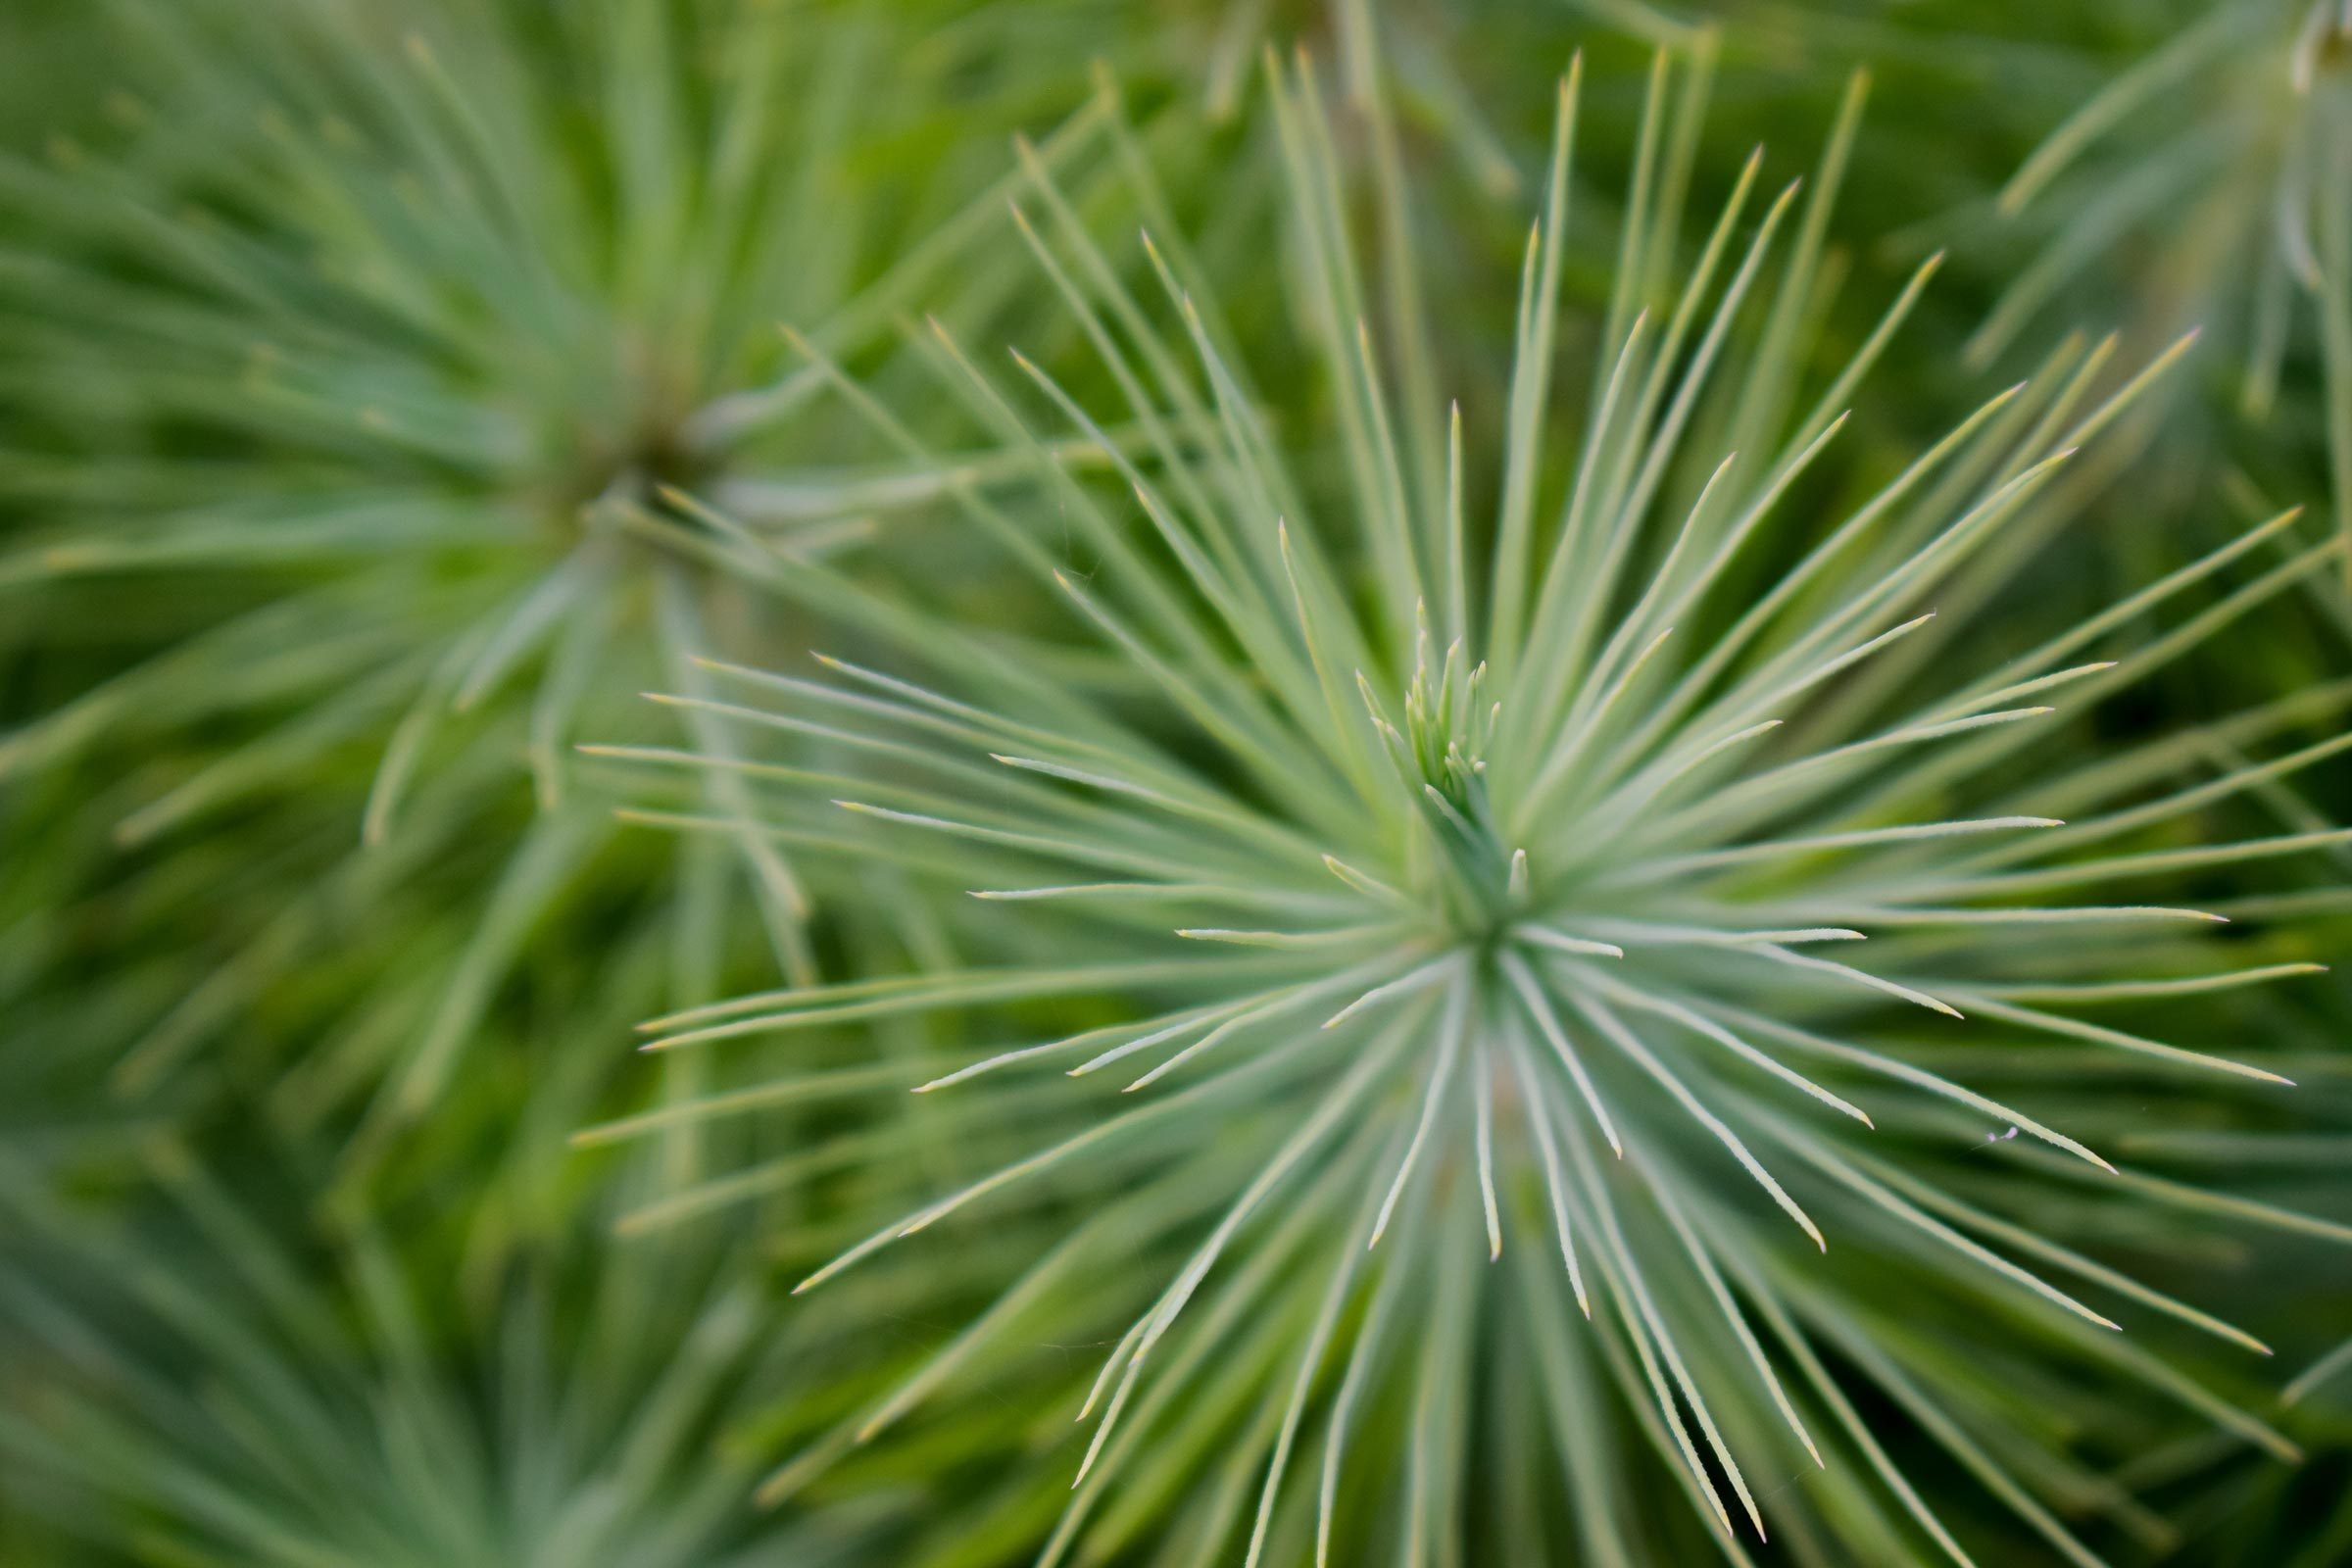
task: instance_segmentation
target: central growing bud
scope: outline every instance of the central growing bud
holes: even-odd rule
[[[1422,832],[1407,847],[1406,884],[1425,896],[1442,927],[1463,942],[1480,947],[1493,940],[1526,904],[1530,879],[1525,852],[1507,844],[1491,805],[1486,779],[1486,752],[1502,709],[1485,696],[1486,663],[1470,664],[1460,639],[1448,646],[1441,662],[1435,659],[1425,609],[1418,609],[1414,670],[1405,691],[1402,726],[1391,722],[1359,674],[1359,685],[1375,725],[1419,808]]]
[[[665,491],[692,491],[717,477],[717,454],[689,436],[694,414],[710,394],[687,355],[657,348],[650,334],[612,324],[612,342],[600,335],[551,359],[556,377],[539,398],[548,413],[535,459],[552,515],[566,533],[588,509],[604,501],[642,505]]]

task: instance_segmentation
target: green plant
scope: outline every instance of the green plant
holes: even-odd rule
[[[0,1560],[82,1564],[1057,1563],[2330,1562],[2345,1549],[2346,977],[2321,974],[2345,911],[2343,580],[2352,447],[2342,6],[1596,0],[1544,12],[1405,0],[968,3],[964,0],[18,0],[0,34]],[[2169,395],[2193,326],[2237,414]],[[1773,198],[1763,157],[1836,120],[1815,171]],[[2032,352],[2032,375],[1981,404],[1969,373]],[[1265,37],[1302,51],[1244,101]],[[615,1048],[649,1012],[650,1072]]]
[[[46,1042],[55,1059],[107,1056],[131,1100],[340,1128],[351,1141],[350,1190],[406,1144],[496,1138],[505,1082],[539,1071],[514,1043],[574,1006],[563,1032],[589,1039],[645,1012],[810,969],[808,892],[772,848],[670,858],[650,840],[621,838],[568,751],[577,735],[670,737],[634,700],[649,685],[696,685],[695,654],[782,658],[806,623],[711,568],[693,537],[633,531],[624,504],[688,481],[723,498],[755,538],[810,558],[853,546],[937,490],[932,474],[850,471],[827,460],[838,434],[782,366],[778,319],[799,320],[864,364],[904,295],[953,268],[963,298],[989,301],[1016,270],[957,258],[958,209],[991,212],[969,116],[941,127],[939,105],[979,89],[1009,124],[1028,103],[1001,28],[925,29],[955,8],[885,15],[719,0],[565,6],[457,0],[394,12],[367,4],[125,4],[97,32],[119,63],[109,131],[0,169],[12,238],[0,275],[10,425],[0,456],[11,661],[0,772],[30,836],[71,838],[74,875],[50,887],[21,973],[32,1006],[65,1015]],[[622,1001],[566,969],[591,949],[639,983]],[[584,1120],[609,1090],[584,1050],[562,1070]],[[1043,147],[1049,163],[1087,143],[1099,106]]]
[[[2252,420],[2270,420],[2296,339],[2296,318],[2312,318],[2324,416],[2320,433],[2340,527],[2352,513],[2352,208],[2342,196],[2352,178],[2352,18],[2331,0],[2255,0],[2151,29],[2147,52],[2066,117],[2000,191],[1998,209],[2012,220],[2046,208],[2044,249],[1996,304],[1970,347],[1979,360],[1992,359],[2064,288],[2108,254],[2160,231],[2167,239],[2125,264],[2147,328],[2160,332],[2202,320],[2221,326],[2244,358],[2238,408]],[[2184,95],[2199,112],[2177,112]]]
[[[675,1013],[648,1027],[661,1053],[888,1018],[979,1016],[1042,1042],[980,1054],[924,1083],[899,1148],[973,1173],[835,1252],[800,1289],[870,1280],[847,1319],[970,1317],[935,1350],[825,1371],[778,1423],[807,1437],[770,1497],[867,1463],[871,1440],[940,1403],[923,1463],[973,1465],[984,1522],[938,1524],[901,1561],[987,1562],[1043,1539],[1047,1562],[1159,1544],[1165,1560],[1354,1558],[1379,1539],[1446,1560],[1537,1560],[1547,1548],[1639,1562],[1690,1550],[1688,1526],[1621,1501],[1653,1447],[1728,1554],[1770,1515],[1815,1551],[1967,1554],[1899,1455],[1958,1465],[2041,1550],[2093,1560],[2059,1514],[2099,1515],[2148,1539],[2162,1529],[2093,1469],[2106,1403],[2154,1395],[2286,1456],[2288,1442],[2140,1347],[2165,1320],[2261,1350],[2253,1337],[2100,1260],[2121,1238],[2162,1256],[2182,1208],[2343,1236],[2295,1213],[2135,1176],[2026,1106],[2067,1081],[2055,1065],[2004,1102],[1920,1064],[2089,1047],[2162,1065],[2184,1097],[2283,1082],[2266,1068],[2078,1015],[2292,978],[2313,964],[2232,962],[2208,914],[2145,891],[2336,840],[2325,832],[2193,846],[2194,831],[2247,787],[2322,761],[2338,743],[2178,787],[2181,740],[2094,753],[2077,715],[2167,665],[2341,553],[2327,541],[2216,595],[2208,591],[2295,521],[2286,514],[2038,641],[2006,615],[1939,625],[1933,598],[1998,599],[2068,520],[2054,479],[2162,368],[2100,400],[2079,349],[1893,468],[1838,453],[1839,415],[1932,271],[1811,391],[1821,237],[1858,100],[1804,199],[1790,185],[1744,235],[1760,169],[1752,159],[1679,289],[1657,175],[1670,109],[1653,95],[1571,464],[1552,392],[1576,85],[1565,85],[1546,205],[1529,240],[1507,395],[1466,412],[1498,432],[1493,472],[1435,400],[1439,368],[1468,361],[1416,278],[1414,204],[1373,92],[1336,123],[1305,66],[1272,89],[1290,185],[1280,282],[1316,376],[1274,416],[1178,246],[1143,247],[1168,325],[1039,173],[1020,229],[1149,447],[1101,482],[1057,464],[1020,401],[1100,447],[1108,421],[1029,358],[1007,387],[935,327],[937,374],[994,441],[1030,444],[1040,471],[1025,505],[958,490],[969,522],[1070,606],[1058,631],[1100,644],[1104,667],[867,601],[862,623],[898,645],[894,669],[830,661],[834,681],[718,667],[748,701],[704,706],[740,735],[818,732],[843,748],[827,765],[657,748],[627,752],[648,764],[755,786],[776,843],[974,897],[955,926],[967,965],[775,992]],[[1111,1347],[1070,1391],[1091,1425],[1067,1498],[1022,1455],[1050,1438],[953,1406],[951,1388],[1061,1382],[1021,1345]],[[816,345],[809,358],[912,462],[926,451]],[[708,1198],[796,1179],[791,1160],[711,1183]],[[1351,208],[1341,148],[1365,148],[1369,211]],[[664,1111],[659,1126],[756,1108],[734,1096]],[[1549,1451],[1566,1465],[1564,1504],[1523,1462]],[[856,586],[798,571],[799,590],[858,604]],[[2287,721],[2258,712],[2230,733],[2258,746]],[[642,813],[687,830],[731,830],[692,809]],[[1354,261],[1357,216],[1381,236],[1376,270]],[[842,1422],[815,1430],[794,1412],[848,1402]],[[1857,1404],[1900,1412],[1886,1439]]]
[[[299,1218],[300,1193],[282,1179],[240,1193],[166,1147],[156,1155],[156,1201],[133,1220],[112,1222],[67,1208],[6,1206],[11,1255],[0,1275],[0,1318],[47,1349],[38,1371],[16,1380],[0,1427],[15,1501],[50,1527],[38,1560],[84,1544],[97,1559],[243,1568],[571,1568],[586,1562],[684,1568],[850,1562],[860,1529],[850,1510],[818,1523],[779,1523],[749,1508],[746,1467],[713,1445],[720,1422],[765,1375],[760,1282],[733,1249],[676,1240],[662,1249],[612,1250],[584,1204],[574,1234],[512,1259],[479,1301],[460,1303],[443,1288],[433,1238],[366,1227],[335,1240],[318,1237]],[[277,1149],[288,1173],[316,1168],[297,1150]]]

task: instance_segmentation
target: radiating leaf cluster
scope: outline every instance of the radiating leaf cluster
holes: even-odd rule
[[[1842,416],[1933,265],[1819,389],[1801,385],[1823,223],[1854,120],[1849,111],[1811,193],[1761,199],[1752,159],[1689,269],[1662,299],[1643,297],[1675,246],[1655,194],[1671,100],[1652,92],[1611,293],[1564,462],[1553,391],[1578,89],[1566,81],[1545,207],[1529,236],[1515,346],[1476,517],[1460,409],[1447,420],[1434,386],[1445,306],[1418,291],[1411,196],[1377,96],[1334,117],[1305,63],[1270,87],[1291,200],[1281,270],[1328,423],[1275,417],[1173,250],[1100,248],[1042,172],[1015,223],[1117,391],[1092,406],[1018,349],[1002,374],[934,326],[940,390],[1039,464],[1034,501],[960,493],[970,524],[1067,601],[1058,638],[1100,639],[1148,688],[1099,696],[951,621],[909,628],[887,667],[828,659],[829,681],[717,667],[739,693],[707,708],[740,735],[824,736],[843,767],[647,749],[639,760],[756,787],[775,842],[973,895],[970,966],[763,994],[659,1019],[648,1049],[674,1052],[906,1014],[980,1012],[1009,1032],[1079,998],[1117,999],[1098,1025],[980,1054],[925,1082],[907,1147],[949,1138],[973,1171],[816,1267],[804,1292],[963,1226],[967,1252],[870,1289],[895,1318],[970,1300],[971,1325],[776,1473],[770,1494],[790,1495],[1026,1341],[1111,1347],[1075,1384],[1074,1494],[1010,1487],[990,1543],[1038,1534],[1046,1562],[1157,1536],[1174,1560],[1350,1560],[1374,1540],[1446,1555],[1645,1560],[1607,1479],[1651,1446],[1731,1552],[1785,1511],[1790,1530],[1972,1560],[1853,1401],[1866,1387],[2054,1551],[2095,1561],[2059,1516],[2092,1510],[2157,1529],[2052,1440],[2092,1367],[2289,1455],[2287,1439],[2171,1369],[2139,1342],[2164,1317],[2259,1351],[2258,1340],[2080,1250],[2135,1206],[2206,1208],[2346,1240],[2341,1226],[2138,1177],[2056,1124],[1915,1058],[2077,1043],[2158,1062],[2213,1095],[2280,1075],[2094,1016],[2310,973],[2309,963],[2239,964],[2203,938],[2220,916],[2164,898],[2202,870],[2311,851],[2334,831],[2191,845],[2205,809],[2341,751],[2330,741],[2179,788],[2179,736],[2053,762],[2047,730],[2211,640],[2341,553],[2334,540],[2263,555],[2297,519],[2283,514],[2082,621],[2011,648],[1938,620],[1935,598],[2014,578],[2069,517],[2053,480],[2162,367],[2095,397],[2096,357],[2005,391],[1893,472],[1827,479]],[[1507,1504],[1481,1452],[1564,1454],[1572,1505]],[[1112,484],[1068,471],[1050,444],[1120,419],[1147,433]],[[1342,138],[1365,146],[1377,265],[1359,263]],[[912,460],[906,427],[812,344],[809,357]],[[1829,1477],[1801,1500],[1759,1481],[1793,1454]],[[2038,1368],[1995,1388],[1965,1371],[1958,1346]],[[938,1561],[992,1560],[959,1528],[932,1544]],[[1971,1304],[1927,1331],[1906,1294]],[[2285,726],[2260,710],[2229,723],[2256,749]],[[707,813],[653,811],[680,829],[725,831]],[[756,1170],[711,1185],[712,1200],[767,1184]]]

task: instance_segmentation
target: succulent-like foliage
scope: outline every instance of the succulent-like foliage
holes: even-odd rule
[[[691,3],[156,4],[105,6],[119,72],[111,130],[4,167],[7,437],[0,458],[12,672],[0,775],[22,806],[61,796],[79,883],[51,890],[26,983],[73,1004],[49,1042],[62,1056],[119,1055],[118,1086],[144,1095],[187,1076],[240,1081],[293,1122],[358,1129],[356,1171],[417,1127],[491,1137],[469,1114],[430,1117],[518,989],[536,992],[526,1018],[572,1006],[566,1037],[783,974],[807,978],[806,893],[778,852],[665,858],[581,796],[571,739],[673,732],[635,703],[645,686],[694,682],[691,654],[771,657],[792,647],[769,601],[711,570],[695,537],[635,532],[616,507],[684,481],[720,495],[763,543],[823,555],[923,492],[923,477],[840,471],[820,415],[795,416],[812,380],[783,384],[778,319],[808,321],[845,354],[861,349],[900,292],[952,263],[968,155],[924,117],[955,80],[1018,120],[1023,90],[983,28],[916,44],[920,16],[706,0]],[[590,972],[637,979],[626,1000],[563,972],[564,956],[612,944]],[[858,159],[887,137],[906,172],[871,178]],[[965,265],[959,282],[987,296],[990,268]],[[482,1081],[537,1072],[510,1056]]]
[[[291,1191],[239,1195],[174,1155],[163,1156],[156,1189],[169,1200],[134,1225],[109,1228],[78,1212],[7,1210],[11,1259],[0,1275],[0,1322],[45,1347],[40,1367],[15,1380],[0,1428],[15,1501],[48,1526],[37,1561],[84,1544],[102,1561],[163,1562],[216,1568],[569,1568],[587,1562],[664,1568],[849,1562],[858,1524],[848,1510],[820,1526],[762,1517],[749,1506],[745,1462],[715,1446],[718,1425],[760,1380],[764,1356],[760,1286],[720,1246],[613,1250],[591,1228],[505,1268],[478,1301],[459,1301],[433,1268],[430,1239],[365,1230],[336,1243],[288,1244],[280,1229]]]
[[[1509,380],[1447,421],[1437,382],[1466,356],[1415,280],[1413,199],[1377,91],[1335,125],[1305,63],[1271,89],[1290,184],[1279,269],[1317,378],[1273,411],[1175,249],[1144,243],[1139,290],[1041,172],[1019,227],[1115,389],[1094,407],[1027,358],[1000,379],[936,330],[938,373],[990,435],[1036,451],[1037,487],[1017,502],[960,490],[970,523],[1067,602],[1065,628],[1110,652],[1117,679],[953,624],[903,619],[896,668],[830,661],[834,681],[720,669],[743,699],[703,706],[746,746],[763,729],[822,739],[853,767],[647,750],[645,761],[755,784],[777,843],[976,897],[956,928],[968,965],[759,995],[660,1019],[648,1047],[664,1053],[917,1015],[1042,1032],[931,1076],[899,1143],[867,1131],[683,1196],[689,1205],[880,1157],[972,1172],[836,1251],[800,1288],[852,1291],[847,1319],[971,1317],[944,1346],[871,1369],[877,1391],[775,1475],[771,1496],[858,1464],[869,1442],[1016,1366],[1023,1413],[1064,1375],[1017,1353],[1039,1340],[1095,1351],[1068,1389],[1084,1422],[1067,1464],[1016,1462],[985,1523],[939,1528],[905,1560],[981,1563],[1042,1539],[1045,1561],[1105,1560],[1148,1539],[1171,1561],[1355,1561],[1386,1541],[1414,1560],[1680,1560],[1704,1529],[1736,1560],[1767,1523],[1871,1560],[1968,1550],[1905,1472],[1926,1451],[1972,1474],[2037,1550],[2093,1561],[2061,1513],[2149,1524],[2069,1446],[2111,1397],[2170,1398],[2282,1455],[2290,1444],[2142,1348],[2168,1321],[2260,1350],[2252,1337],[2101,1260],[2121,1236],[2161,1254],[2178,1206],[2328,1231],[2297,1215],[2132,1175],[2033,1103],[1971,1089],[1967,1063],[2088,1045],[2199,1096],[2286,1092],[2263,1065],[2158,1040],[2115,1007],[2174,1015],[2178,999],[2287,978],[2313,966],[2233,962],[2207,914],[2150,891],[2333,839],[2331,833],[2190,846],[2208,808],[2343,749],[2339,739],[2180,789],[2179,741],[2073,761],[2036,742],[2334,559],[2334,542],[2265,560],[2290,514],[2042,640],[1935,618],[1936,597],[1998,591],[2066,521],[2051,481],[2146,383],[2093,397],[2089,369],[2012,387],[1894,471],[1839,462],[1840,416],[1933,268],[1809,393],[1822,226],[1854,122],[1843,122],[1812,188],[1759,203],[1753,159],[1678,285],[1658,175],[1675,110],[1652,96],[1583,408],[1559,410],[1577,75],[1565,82],[1547,195],[1528,244]],[[1045,429],[1103,441],[1113,416],[1148,433],[1114,488],[1056,465]],[[1023,1448],[991,1417],[931,1416],[932,1465]],[[1697,1527],[1625,1503],[1653,1450],[1693,1501]],[[911,458],[920,444],[813,344],[810,359]],[[741,1096],[665,1111],[657,1124],[757,1108]],[[2259,748],[2295,720],[2257,712],[2230,732]],[[1370,172],[1360,215],[1339,148],[1361,145]],[[1360,267],[1350,223],[1378,225],[1380,266]],[[811,1388],[802,1413],[858,1385],[846,1369]],[[1559,1457],[1566,1494],[1530,1472],[1533,1453]],[[654,818],[728,832],[691,809]]]

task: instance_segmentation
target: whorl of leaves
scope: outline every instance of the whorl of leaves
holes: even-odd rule
[[[1170,237],[1103,250],[1042,170],[1017,206],[1019,235],[1092,345],[1101,403],[1022,355],[999,375],[934,327],[939,381],[992,437],[1035,453],[1033,493],[956,492],[968,523],[1067,604],[1067,619],[1013,641],[949,622],[865,613],[896,664],[826,661],[832,680],[722,667],[741,700],[695,704],[734,734],[821,742],[824,763],[642,749],[647,764],[746,781],[778,845],[982,900],[956,926],[971,964],[753,996],[658,1019],[647,1048],[667,1054],[923,1016],[1050,1031],[930,1075],[917,1111],[673,1197],[655,1219],[877,1164],[971,1172],[836,1252],[801,1285],[854,1293],[844,1318],[969,1326],[858,1374],[828,1357],[802,1410],[878,1388],[773,1477],[776,1497],[876,1458],[869,1443],[921,1414],[927,1465],[1000,1464],[982,1523],[941,1524],[911,1560],[971,1563],[1042,1539],[1048,1564],[1158,1536],[1176,1560],[1354,1561],[1371,1540],[1471,1560],[1655,1560],[1688,1527],[1629,1510],[1627,1478],[1661,1458],[1726,1552],[1769,1521],[1864,1554],[1968,1550],[1907,1475],[1905,1456],[1939,1449],[2045,1550],[2095,1561],[2062,1514],[2153,1527],[2060,1440],[2103,1397],[2169,1398],[2281,1455],[2293,1446],[2144,1347],[2181,1325],[2259,1352],[2252,1336],[2099,1258],[2119,1235],[2162,1252],[2185,1208],[2346,1240],[2339,1226],[2133,1174],[2034,1102],[2063,1103],[2084,1054],[2154,1068],[2158,1097],[2288,1092],[2265,1066],[2156,1038],[2188,997],[2303,974],[2313,965],[2232,962],[2210,912],[2162,896],[2204,872],[2342,841],[2335,831],[2196,845],[2208,808],[2352,746],[2342,737],[2179,786],[2184,757],[2286,734],[2324,693],[2190,733],[2075,757],[2037,742],[2336,559],[2281,515],[2036,643],[1934,611],[2019,591],[2069,515],[2057,478],[2163,368],[2097,394],[2098,356],[1999,393],[1904,467],[1838,478],[1840,425],[1934,264],[1810,392],[1825,218],[1860,109],[1853,98],[1810,187],[1763,197],[1752,159],[1685,272],[1664,177],[1695,108],[1653,87],[1572,440],[1560,435],[1577,73],[1564,83],[1548,191],[1526,249],[1513,357],[1483,462],[1439,394],[1459,302],[1422,294],[1397,129],[1376,89],[1335,121],[1305,61],[1269,74],[1288,185],[1281,246],[1260,286],[1286,289],[1320,396],[1271,409]],[[1082,1421],[1066,1462],[1030,1456],[1069,1412],[1034,1344],[1109,1348],[1068,1390]],[[1058,433],[1104,439],[1114,416],[1148,436],[1108,485],[1054,461]],[[809,358],[908,460],[930,456],[889,410],[810,344]],[[757,1109],[758,1093],[676,1106],[611,1136]],[[1558,1454],[1568,1488],[1532,1494],[1527,1454]],[[2023,1061],[2023,1094],[1997,1101],[1968,1079]],[[857,1087],[818,1073],[775,1082],[773,1101]],[[854,608],[854,587],[783,567],[777,576]],[[692,809],[642,814],[686,830],[736,830]],[[1379,233],[1378,267],[1357,261],[1356,218]],[[1369,166],[1360,213],[1343,145]]]
[[[45,858],[42,933],[19,930],[18,1007],[63,1012],[54,1055],[116,1060],[115,1086],[135,1101],[220,1081],[263,1082],[271,1114],[351,1133],[355,1178],[403,1138],[490,1136],[522,1068],[490,1048],[517,992],[566,1041],[774,976],[808,977],[808,890],[772,846],[666,857],[620,837],[569,749],[574,738],[676,735],[636,693],[701,681],[693,655],[762,657],[804,642],[770,599],[711,568],[698,534],[637,526],[661,486],[690,481],[728,504],[744,536],[809,558],[867,538],[879,518],[936,492],[937,475],[845,469],[773,323],[800,318],[845,355],[862,350],[907,291],[954,269],[961,298],[1001,301],[1020,267],[957,259],[962,240],[997,202],[969,184],[959,129],[931,119],[947,78],[995,91],[1017,118],[1026,88],[989,74],[998,30],[907,42],[917,17],[719,0],[674,5],[452,0],[425,6],[122,0],[103,19],[116,78],[102,134],[55,138],[45,160],[0,161],[6,435],[0,438],[0,512],[23,514],[0,564],[12,627],[0,776]],[[1101,131],[1094,106],[1039,149],[1051,165]],[[565,1053],[582,1118],[610,1077]]]
[[[454,1282],[430,1237],[370,1222],[328,1242],[285,1209],[304,1196],[288,1177],[324,1175],[316,1162],[290,1156],[272,1179],[233,1189],[168,1145],[151,1161],[157,1204],[120,1224],[10,1192],[0,1210],[12,1247],[0,1273],[0,1320],[45,1348],[38,1365],[12,1369],[12,1397],[0,1420],[16,1522],[40,1521],[38,1562],[161,1561],[212,1568],[565,1568],[592,1562],[646,1568],[778,1568],[847,1561],[861,1525],[851,1508],[815,1525],[762,1516],[750,1505],[745,1456],[727,1457],[715,1439],[772,1369],[757,1269],[710,1237],[615,1250],[587,1203],[563,1242]]]

